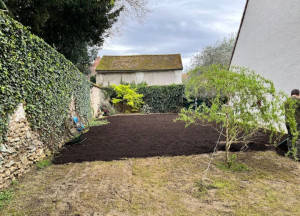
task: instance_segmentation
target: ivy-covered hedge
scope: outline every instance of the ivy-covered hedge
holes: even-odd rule
[[[0,11],[0,110],[0,142],[4,140],[7,130],[8,120],[8,116],[13,113],[17,106],[22,102],[26,103],[25,111],[33,129],[39,132],[41,136],[49,145],[59,139],[64,132],[64,121],[65,117],[68,112],[72,94],[76,99],[76,109],[79,114],[90,115],[90,84],[84,75],[69,61],[63,56],[37,36],[31,34],[29,30],[21,24]]]

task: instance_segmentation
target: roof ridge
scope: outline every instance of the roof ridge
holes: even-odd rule
[[[103,55],[102,59],[104,56],[115,57],[126,57],[131,56],[129,57],[134,56],[162,56],[177,55],[182,55],[179,53],[175,53],[177,54],[143,54],[129,55]]]
[[[246,13],[248,6],[249,0],[246,0],[246,1],[243,13],[240,24],[238,32],[236,38],[235,42],[231,55],[230,61],[228,66],[230,69],[231,64],[235,51],[237,44],[240,34],[244,21],[246,14]]]

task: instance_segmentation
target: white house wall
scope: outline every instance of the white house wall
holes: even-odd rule
[[[274,82],[276,89],[281,90],[290,95],[290,91],[295,88],[300,88],[300,0],[249,0],[243,23],[232,60],[231,66],[241,66],[248,67],[266,78],[271,80]]]
[[[182,73],[181,69],[176,71],[172,71],[152,72],[142,72],[122,73],[118,72],[114,73],[107,73],[97,74],[96,80],[97,84],[99,84],[103,86],[107,86],[113,84],[120,84],[121,82],[130,83],[134,82],[137,83],[145,82],[149,85],[164,85],[177,84],[181,84],[182,82]]]

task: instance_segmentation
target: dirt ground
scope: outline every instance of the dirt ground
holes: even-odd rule
[[[92,127],[84,136],[82,142],[74,145],[67,145],[65,149],[61,151],[60,156],[56,157],[54,161],[55,164],[62,164],[72,162],[95,161],[107,161],[118,160],[126,158],[139,158],[159,156],[169,156],[192,155],[212,152],[217,141],[218,137],[218,133],[210,127],[192,125],[186,128],[184,123],[179,121],[175,123],[173,120],[178,116],[174,114],[153,114],[151,115],[139,115],[117,116],[108,117],[109,124],[98,127]],[[268,144],[269,138],[264,133],[255,137],[253,141],[249,143],[248,151],[262,151],[274,149],[274,146]],[[240,146],[237,144],[232,146],[232,151],[238,151]],[[224,150],[224,146],[220,145],[218,150]]]
[[[210,160],[212,150],[218,134],[207,128],[193,126],[185,129],[183,123],[173,123],[174,115],[148,115],[146,116],[117,116],[108,118],[109,124],[91,128],[82,143],[67,146],[55,160],[55,164],[40,171],[34,170],[26,175],[15,185],[13,200],[0,211],[0,215],[66,216],[166,216],[239,215],[300,215],[300,163],[280,155],[265,141],[267,136],[259,136],[251,143],[247,152],[237,152],[239,161],[249,168],[242,172],[236,172],[220,169],[219,165],[224,159],[225,155],[224,151],[218,151],[209,170],[204,174]]]

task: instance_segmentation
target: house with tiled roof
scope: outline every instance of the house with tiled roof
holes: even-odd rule
[[[119,56],[103,56],[96,68],[96,83],[102,86],[107,86],[112,84],[129,83],[137,83],[145,82],[149,85],[159,85],[182,84],[182,72],[183,68],[180,54],[169,54],[167,55],[141,55]]]
[[[300,88],[300,17],[300,0],[247,0],[245,6],[244,12],[231,60],[230,66],[241,66],[249,68],[264,77],[274,82],[275,89],[284,91],[286,94],[290,94],[291,90],[296,88]]]
[[[101,59],[98,55],[96,58],[89,68],[90,72],[91,73],[87,76],[90,78],[91,76],[95,76],[96,74],[96,68],[99,63]]]

